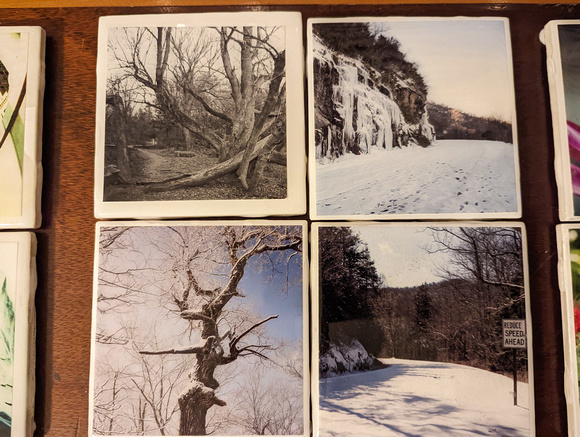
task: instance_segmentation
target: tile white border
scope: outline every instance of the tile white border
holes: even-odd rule
[[[426,220],[491,219],[521,218],[522,214],[521,197],[521,189],[515,97],[514,77],[509,19],[502,17],[387,17],[358,17],[336,18],[312,18],[307,21],[307,65],[308,121],[308,137],[309,157],[308,170],[309,174],[310,216],[312,220]],[[313,37],[312,28],[313,24],[328,23],[383,22],[387,23],[395,21],[419,22],[436,21],[494,21],[503,22],[506,45],[506,61],[510,86],[511,116],[512,135],[516,199],[516,210],[508,212],[482,213],[421,213],[389,214],[331,215],[319,214],[316,207],[317,197],[316,185],[315,130],[313,52],[311,48],[311,42]]]
[[[469,227],[478,227],[517,228],[521,230],[522,236],[522,255],[524,279],[527,343],[528,377],[529,419],[530,436],[535,436],[535,409],[534,388],[533,339],[531,315],[527,240],[525,226],[522,222],[499,221],[494,223],[473,221],[457,222],[398,222],[392,223],[365,221],[367,222],[324,222],[312,223],[311,236],[311,298],[312,338],[311,367],[312,420],[313,437],[319,437],[320,417],[320,394],[319,361],[320,333],[319,318],[320,306],[319,273],[319,228],[324,227],[348,227],[354,229],[365,226],[399,228],[403,227],[412,228],[422,228],[433,226],[450,228]]]
[[[41,161],[42,149],[43,101],[45,82],[45,32],[41,27],[28,26],[0,27],[0,33],[28,33],[27,77],[24,119],[24,153],[23,166],[22,215],[13,217],[0,216],[0,229],[34,229],[40,227],[41,221],[42,165]]]
[[[36,266],[36,238],[34,234],[29,232],[15,232],[11,233],[0,233],[0,243],[17,243],[14,259],[16,266],[16,277],[14,309],[15,319],[13,396],[11,436],[32,436],[34,429],[35,377],[35,333],[36,315],[34,301],[37,283]]]
[[[97,318],[98,279],[99,263],[99,244],[101,228],[111,227],[194,226],[206,227],[215,226],[302,226],[302,271],[302,286],[303,294],[302,303],[303,333],[302,337],[303,347],[303,434],[288,437],[310,437],[310,394],[311,380],[309,362],[310,343],[309,318],[309,261],[308,257],[309,251],[309,241],[308,222],[301,220],[226,220],[224,221],[114,221],[96,223],[94,264],[93,273],[93,297],[91,339],[90,377],[88,394],[89,398],[88,435],[93,437],[94,401],[95,353]],[[239,436],[229,435],[223,437],[248,437],[248,434]],[[110,437],[126,437],[122,435],[117,436]]]
[[[574,208],[570,154],[569,150],[565,96],[561,52],[558,31],[558,25],[575,25],[580,26],[580,20],[553,20],[546,25],[540,34],[540,39],[546,46],[546,58],[552,120],[555,159],[554,164],[556,181],[558,190],[559,214],[560,221],[580,221],[580,215],[575,215]]]
[[[132,218],[145,219],[236,216],[253,217],[303,215],[306,211],[306,166],[304,112],[304,70],[301,14],[297,12],[235,12],[227,13],[171,14],[120,16],[101,17],[99,21],[97,68],[96,137],[95,174],[95,217],[99,219],[113,219]],[[130,201],[124,202],[104,201],[104,163],[108,28],[138,26],[178,26],[176,25],[196,27],[219,26],[284,26],[286,30],[286,97],[287,195],[285,199],[186,200],[180,201]]]
[[[558,249],[558,278],[560,290],[562,325],[564,356],[564,389],[566,401],[568,427],[570,436],[578,435],[580,431],[580,395],[578,387],[578,376],[574,319],[574,307],[571,264],[569,231],[575,229],[580,233],[580,223],[576,224],[564,224],[556,226],[556,233]]]

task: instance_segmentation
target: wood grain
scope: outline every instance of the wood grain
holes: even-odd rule
[[[173,12],[191,12],[225,10],[217,6],[233,3],[225,0],[198,2],[198,7],[178,7],[179,0],[153,1],[142,0],[138,4],[152,4],[164,7],[114,8],[66,8],[72,5],[94,6],[97,1],[20,1],[4,0],[1,7],[16,6],[20,9],[1,9],[0,25],[41,25],[47,32],[47,76],[44,111],[43,160],[44,169],[43,226],[37,233],[39,241],[38,267],[39,283],[36,302],[38,310],[37,376],[38,382],[36,404],[37,436],[85,436],[89,433],[87,420],[94,238],[93,198],[95,77],[98,17],[104,15]],[[580,7],[569,5],[524,5],[499,3],[462,5],[309,5],[307,1],[293,1],[291,7],[283,0],[274,9],[302,11],[305,20],[311,16],[394,15],[464,15],[471,16],[494,15],[507,16],[511,19],[516,88],[524,221],[527,226],[532,303],[536,420],[538,436],[562,436],[567,434],[563,384],[563,359],[560,308],[556,266],[557,258],[554,227],[557,221],[557,203],[553,164],[553,148],[544,52],[537,34],[551,18],[580,18]],[[134,6],[137,1],[100,1],[105,5],[120,4]],[[258,9],[272,9],[265,0]],[[248,9],[237,6],[227,10]]]
[[[353,4],[353,0],[333,0],[327,1],[303,0],[199,0],[94,0],[3,0],[0,4],[0,8],[54,8],[77,7],[117,7],[122,6],[126,7],[153,6],[161,7],[180,6],[231,6],[294,5],[341,4],[346,5]],[[545,4],[546,0],[511,0],[507,2],[503,0],[445,0],[436,3],[447,4],[494,4],[498,5],[515,4]],[[372,5],[381,4],[385,5],[394,4],[433,4],[434,0],[357,0],[356,4]],[[576,4],[577,0],[561,0],[558,4]]]

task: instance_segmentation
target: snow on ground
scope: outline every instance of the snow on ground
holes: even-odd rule
[[[488,213],[517,211],[515,167],[513,145],[501,142],[472,140],[440,140],[425,148],[415,146],[387,151],[375,149],[368,155],[345,155],[332,162],[316,165],[317,191],[317,212],[321,215],[366,215],[422,213],[426,214],[445,213]]]
[[[513,406],[513,379],[483,370],[461,365],[434,362],[393,359],[381,359],[389,368],[374,371],[333,377],[320,380],[320,437],[347,437],[418,436],[503,436],[516,437],[529,435],[528,383],[518,383],[518,406]]]

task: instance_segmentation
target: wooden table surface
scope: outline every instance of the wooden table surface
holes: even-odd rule
[[[523,210],[523,220],[527,226],[532,305],[535,397],[537,435],[541,437],[567,435],[566,414],[563,386],[563,362],[560,302],[557,280],[557,253],[554,227],[557,222],[557,201],[553,162],[554,157],[544,50],[538,38],[539,31],[551,19],[580,18],[580,7],[572,5],[529,5],[496,3],[456,5],[450,4],[428,5],[419,0],[400,5],[309,5],[307,1],[279,2],[280,6],[265,6],[266,2],[244,2],[251,7],[218,6],[233,3],[227,0],[211,0],[212,6],[175,6],[185,2],[177,0],[103,1],[30,1],[4,0],[0,8],[0,25],[40,25],[46,30],[47,36],[43,148],[44,183],[43,196],[43,225],[36,233],[39,241],[38,262],[39,283],[36,301],[38,318],[36,419],[38,427],[36,436],[84,436],[88,434],[88,394],[94,238],[93,195],[95,97],[98,16],[106,15],[233,10],[301,10],[305,20],[313,16],[396,15],[480,16],[485,15],[510,17],[513,48],[518,121]],[[97,4],[156,4],[162,7],[93,7]],[[88,6],[80,8],[67,8],[72,4]]]

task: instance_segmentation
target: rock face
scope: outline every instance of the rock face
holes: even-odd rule
[[[428,146],[434,139],[434,129],[429,123],[426,108],[426,98],[414,90],[412,82],[400,76],[392,90],[381,81],[381,73],[357,60],[342,54],[333,53],[316,35],[313,39],[313,61],[316,158],[322,159],[332,159],[347,153],[359,154],[370,152],[373,147],[390,150],[395,147],[406,147],[410,145]]]
[[[380,364],[375,357],[367,352],[366,350],[358,340],[353,340],[347,345],[343,343],[335,344],[331,344],[327,352],[320,357],[320,377],[324,378],[341,374],[376,369]]]

